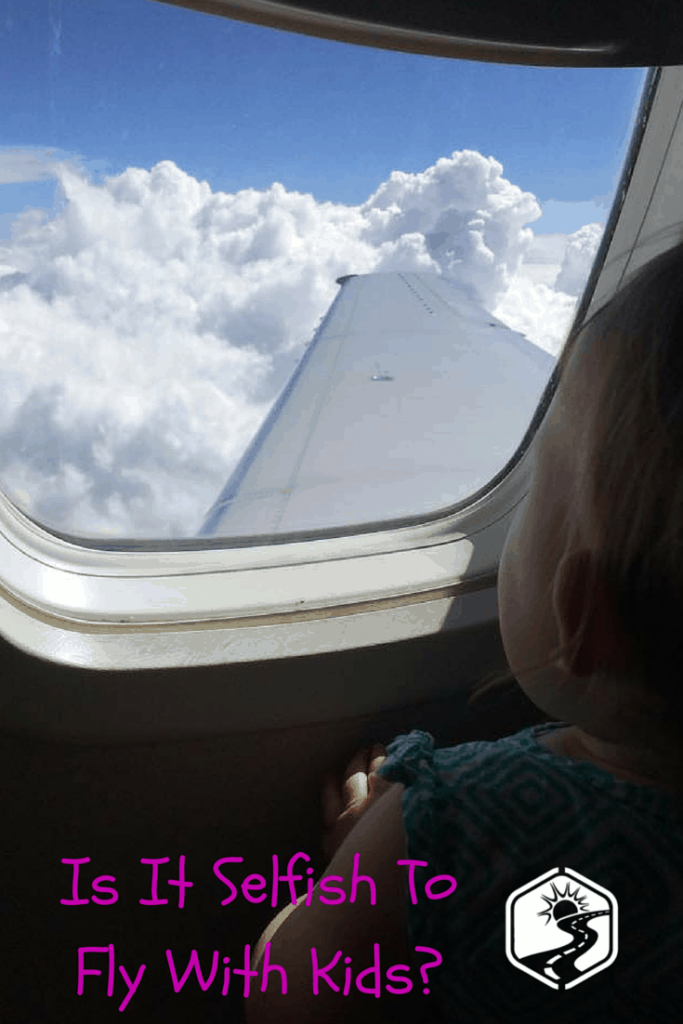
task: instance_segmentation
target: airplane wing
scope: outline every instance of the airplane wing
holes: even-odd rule
[[[554,358],[484,310],[468,287],[427,273],[392,272],[339,277],[341,288],[306,351],[206,518],[198,537],[262,536],[379,522],[437,511],[471,496],[499,472],[515,452],[528,427],[555,364]]]

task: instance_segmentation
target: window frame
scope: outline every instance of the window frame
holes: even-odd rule
[[[511,516],[529,488],[535,434],[554,392],[556,377],[553,373],[526,434],[512,459],[488,486],[456,509],[405,525],[390,523],[380,529],[359,528],[353,535],[278,539],[278,543],[232,544],[230,539],[151,544],[142,540],[138,551],[117,543],[78,542],[53,533],[27,517],[0,492],[0,632],[13,646],[54,663],[104,670],[170,668],[264,660],[362,647],[492,622],[497,618],[496,581],[498,564]],[[655,253],[644,243],[634,258],[634,248],[663,218],[674,224],[675,195],[662,215],[667,186],[666,161],[675,160],[674,136],[683,152],[683,103],[673,103],[683,92],[683,68],[653,68],[647,75],[612,213],[573,325],[583,321],[617,289],[626,272]],[[660,249],[673,244],[657,236]]]

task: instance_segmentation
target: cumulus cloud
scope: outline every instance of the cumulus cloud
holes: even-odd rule
[[[438,160],[434,166],[419,174],[408,174],[396,171],[359,210],[368,221],[365,237],[380,249],[380,259],[374,270],[431,270],[472,286],[484,305],[489,306],[509,285],[511,278],[519,269],[534,233],[523,226],[539,218],[542,211],[534,196],[503,179],[503,166],[491,157],[485,158],[475,151],[463,151]],[[394,265],[408,255],[408,244],[421,265],[405,266]]]
[[[504,322],[553,355],[557,356],[561,348],[566,330],[570,325],[577,303],[576,298],[555,289],[541,282],[536,283],[522,272],[513,279],[507,292],[502,296],[492,312]]]
[[[560,272],[555,283],[555,289],[574,296],[579,296],[583,290],[588,277],[604,232],[603,224],[591,223],[581,228],[568,237],[565,253]]]
[[[0,371],[4,387],[0,412],[0,478],[4,491],[33,517],[63,532],[92,537],[192,537],[291,373],[339,289],[334,280],[342,274],[400,270],[437,272],[465,285],[482,304],[549,351],[557,351],[574,307],[594,234],[582,235],[562,266],[563,293],[531,279],[526,261],[534,235],[526,225],[542,215],[535,197],[506,180],[498,160],[462,150],[416,175],[395,171],[363,205],[352,206],[316,200],[275,183],[268,189],[221,194],[166,160],[149,169],[131,168],[96,185],[82,169],[65,160],[49,163],[64,200],[54,219],[32,208],[12,223],[12,239],[0,259]],[[5,161],[0,174],[32,173],[29,166]]]

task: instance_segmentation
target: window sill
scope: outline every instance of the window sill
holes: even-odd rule
[[[174,551],[109,551],[80,547],[46,533],[0,496],[0,631],[10,643],[32,655],[60,664],[100,670],[173,668],[257,661],[377,645],[483,623],[497,618],[495,587],[497,568],[511,514],[527,489],[531,462],[528,451],[509,475],[469,508],[431,523],[368,534],[272,546]]]

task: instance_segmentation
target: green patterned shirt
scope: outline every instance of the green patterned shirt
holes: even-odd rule
[[[379,775],[404,784],[403,811],[409,857],[429,864],[415,869],[416,906],[406,891],[410,949],[420,945],[439,951],[444,963],[429,971],[430,996],[425,998],[426,1015],[440,1020],[488,1024],[538,1021],[542,1024],[667,1024],[683,1018],[683,799],[656,789],[618,780],[595,765],[554,754],[536,741],[544,731],[566,727],[565,722],[535,726],[495,742],[472,742],[435,751],[432,736],[417,730],[393,740]],[[583,886],[533,889],[540,909],[529,913],[530,929],[520,947],[521,924],[517,925],[518,958],[537,965],[541,956],[546,983],[512,964],[506,954],[506,905],[510,895],[557,868],[570,869],[611,893],[619,909],[611,919],[602,901]],[[618,952],[612,963],[589,976],[586,965],[609,940],[608,923],[614,919]],[[425,895],[425,883],[433,876],[446,874],[457,878],[457,889],[442,901]],[[578,977],[583,972],[587,976],[564,989],[551,982],[564,972],[564,980]],[[429,954],[415,954],[417,964],[428,962]],[[430,892],[444,890],[443,881]]]

